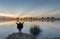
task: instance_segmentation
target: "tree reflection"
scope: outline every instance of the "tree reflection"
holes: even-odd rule
[[[41,34],[41,29],[37,26],[39,25],[33,25],[35,26],[30,28],[30,32],[34,37],[34,38],[38,35],[39,35],[40,32]]]

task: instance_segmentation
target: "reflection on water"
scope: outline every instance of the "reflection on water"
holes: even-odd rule
[[[37,26],[39,25],[34,25],[34,27],[31,27],[30,30],[31,34],[35,37],[33,38],[36,39],[36,37],[41,33],[41,29]]]
[[[22,32],[30,34],[29,29],[30,31],[30,28],[34,25],[39,25],[40,29],[41,27],[42,33],[36,38],[39,39],[50,39],[59,38],[60,36],[60,21],[52,20],[41,20],[37,21],[33,20],[35,21],[29,20],[27,21],[25,21],[24,25],[24,29],[23,27]],[[16,21],[14,20],[10,21],[0,21],[0,39],[4,39],[9,35],[15,32],[17,33],[18,31],[16,23]],[[23,20],[20,21],[23,22],[25,20],[21,21]]]

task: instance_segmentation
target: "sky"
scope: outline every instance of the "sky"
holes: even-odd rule
[[[7,16],[41,16],[39,17],[45,16],[43,17],[48,16],[60,17],[60,0],[0,0],[0,15]]]

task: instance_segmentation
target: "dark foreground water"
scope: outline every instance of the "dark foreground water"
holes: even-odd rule
[[[30,21],[24,23],[24,29],[23,27],[22,32],[30,34],[29,30],[30,30],[31,27],[35,25],[39,25],[39,26],[42,31],[39,35],[38,37],[37,35],[37,39],[49,39],[60,38],[60,21],[56,21],[52,22],[51,21],[49,22],[45,22],[41,21],[29,22]],[[16,23],[15,25],[16,21],[11,21],[5,22],[7,21],[3,22],[5,21],[0,21],[0,39],[4,39],[11,34],[14,33],[18,32],[17,26]]]

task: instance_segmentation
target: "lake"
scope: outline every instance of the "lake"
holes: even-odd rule
[[[23,33],[27,33],[30,34],[30,31],[29,31],[32,26],[37,25],[40,27],[41,31],[41,32],[37,37],[37,39],[50,39],[59,38],[60,36],[60,21],[36,21],[30,22],[32,21],[26,21],[24,24],[24,28],[22,30]],[[6,39],[6,37],[13,33],[17,33],[18,31],[15,19],[14,21],[0,21],[0,39]]]

